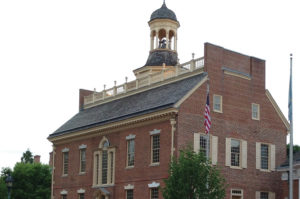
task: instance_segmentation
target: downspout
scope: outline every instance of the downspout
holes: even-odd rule
[[[175,126],[176,124],[176,120],[174,119],[170,119],[171,129],[171,158],[173,157],[175,149],[174,146],[174,136],[176,128]]]

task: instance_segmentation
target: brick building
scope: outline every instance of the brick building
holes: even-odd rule
[[[274,170],[286,159],[286,137],[289,125],[270,93],[265,87],[265,61],[254,57],[248,56],[208,43],[204,44],[204,56],[182,64],[178,63],[177,52],[177,30],[180,25],[174,12],[167,8],[164,2],[161,8],[153,12],[148,23],[150,27],[150,53],[145,65],[133,71],[137,79],[99,92],[80,89],[79,104],[79,112],[47,138],[54,144],[51,159],[53,165],[52,198],[87,198],[98,199],[163,198],[158,187],[163,186],[163,179],[168,177],[168,166],[171,156],[178,156],[179,149],[189,144],[193,145],[195,150],[205,152],[208,140],[204,133],[204,110],[206,98],[206,91],[208,80],[210,85],[211,113],[212,120],[210,146],[210,156],[212,163],[220,166],[228,184],[226,195],[226,199],[281,198],[280,174]]]

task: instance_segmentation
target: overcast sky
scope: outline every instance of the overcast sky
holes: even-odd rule
[[[123,83],[127,75],[130,81],[134,79],[132,70],[142,66],[146,63],[150,46],[150,31],[147,23],[152,12],[162,6],[162,0],[115,0],[111,1],[95,0],[80,1],[76,0],[0,0],[0,7],[0,116],[0,168],[8,166],[12,168],[16,162],[20,160],[23,152],[28,148],[32,151],[34,155],[39,154],[43,163],[49,163],[49,153],[52,149],[51,143],[47,140],[47,136],[78,112],[78,94],[80,88],[102,90],[104,84],[111,88],[115,79],[119,85]],[[190,61],[193,51],[197,57],[203,57],[203,43],[208,42],[248,55],[254,56],[266,60],[266,87],[270,91],[284,114],[287,115],[289,72],[289,53],[294,53],[294,143],[300,144],[300,109],[299,104],[300,100],[299,89],[300,59],[299,0],[287,0],[283,1],[275,0],[185,0],[166,0],[167,7],[174,11],[181,25],[178,31],[178,50],[180,62]]]

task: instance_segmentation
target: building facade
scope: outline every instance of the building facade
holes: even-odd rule
[[[180,149],[191,144],[196,152],[206,152],[206,146],[209,144],[212,164],[220,166],[227,183],[226,199],[282,198],[280,174],[274,170],[286,159],[286,137],[289,125],[270,93],[265,87],[265,61],[254,57],[248,56],[208,43],[204,43],[204,56],[182,64],[178,63],[177,46],[177,30],[180,25],[175,14],[163,3],[162,7],[152,13],[149,23],[150,31],[150,53],[145,65],[133,71],[137,79],[99,92],[80,89],[79,112],[47,138],[54,144],[50,162],[53,166],[52,191],[52,198],[106,199],[163,198],[159,188],[164,185],[163,180],[168,177],[168,167],[172,156],[178,156]],[[209,143],[207,137],[204,133],[204,111],[206,100],[207,84],[209,84],[210,92],[211,126]]]

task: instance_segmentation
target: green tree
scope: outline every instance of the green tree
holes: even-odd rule
[[[1,169],[0,180],[0,197],[1,199],[3,198],[7,198],[7,190],[8,192],[7,187],[5,181],[7,177],[7,176],[12,174],[12,170],[8,167],[3,168]]]
[[[299,151],[300,151],[300,146],[298,145],[293,145],[293,154],[294,154]],[[290,146],[291,145],[287,144],[287,157],[289,157],[289,152]]]
[[[217,167],[211,165],[211,164],[202,153],[195,153],[189,146],[188,148],[180,151],[179,159],[173,158],[170,164],[169,173],[169,178],[165,180],[165,186],[162,190],[164,198],[167,199],[221,199],[225,198],[225,179],[221,176],[220,171]]]
[[[27,148],[26,152],[24,152],[21,158],[21,162],[24,163],[33,163],[33,156],[30,150],[28,149]]]
[[[51,175],[50,168],[48,165],[44,165],[39,163],[28,164],[24,163],[21,162],[16,164],[13,171],[12,176],[14,180],[13,186],[12,197],[14,199],[46,199],[50,198],[51,192]]]

